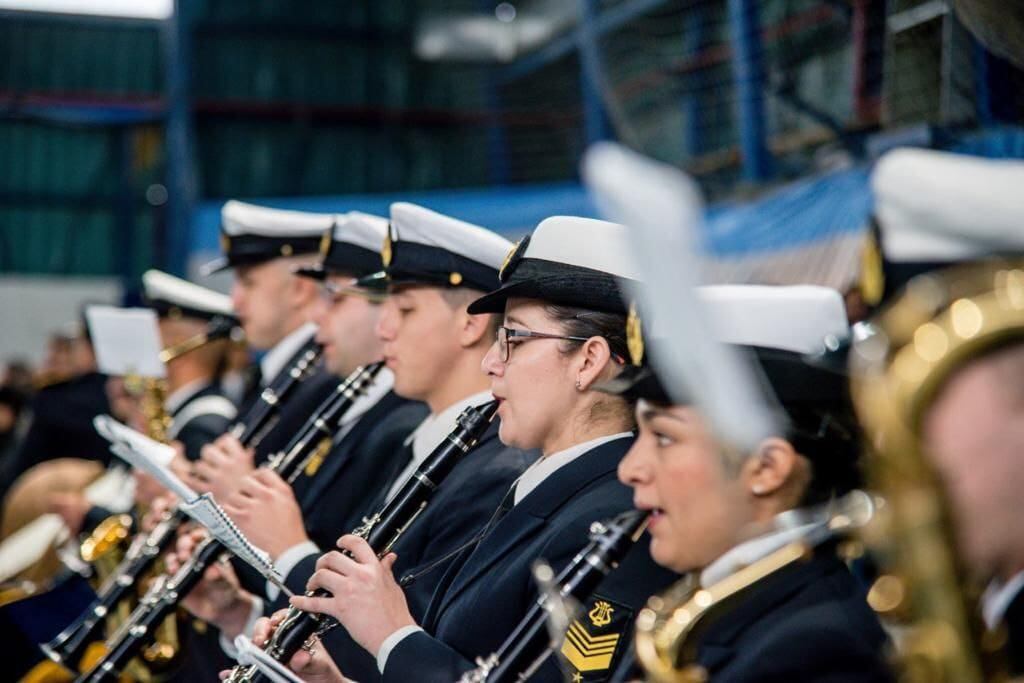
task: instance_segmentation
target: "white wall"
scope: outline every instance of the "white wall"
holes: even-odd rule
[[[83,302],[117,304],[121,301],[122,291],[118,278],[52,277],[17,276],[13,277],[0,277],[0,365],[12,357],[24,357],[37,364],[45,357],[47,339],[52,332],[77,320]]]

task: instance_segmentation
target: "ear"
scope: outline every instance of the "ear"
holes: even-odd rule
[[[291,289],[293,296],[293,301],[297,306],[302,307],[312,304],[319,299],[319,284],[312,278],[301,277],[289,272],[292,284]]]
[[[468,304],[460,307],[456,313],[458,336],[458,341],[463,348],[470,348],[482,342],[489,344],[494,341],[489,337],[491,330],[491,314],[484,314],[472,315],[467,312]]]
[[[590,338],[583,343],[577,354],[575,373],[576,385],[580,390],[586,390],[603,378],[604,373],[612,359],[610,348],[606,339],[596,336]]]
[[[753,455],[748,458],[744,466],[742,475],[745,487],[752,496],[760,498],[776,494],[788,484],[793,476],[798,456],[792,445],[783,438],[772,437],[762,441]]]

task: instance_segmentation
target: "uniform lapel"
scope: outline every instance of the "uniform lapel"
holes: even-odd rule
[[[434,616],[437,620],[457,597],[498,563],[522,547],[545,527],[548,520],[580,491],[596,481],[616,472],[619,463],[632,442],[626,439],[618,439],[601,445],[555,471],[517,505],[487,533],[458,572],[442,599]]]
[[[332,448],[318,471],[310,478],[307,491],[302,497],[301,503],[304,514],[307,514],[316,507],[317,500],[337,477],[343,468],[356,453],[366,434],[380,423],[382,419],[402,401],[393,392],[389,392],[361,416],[342,440]]]

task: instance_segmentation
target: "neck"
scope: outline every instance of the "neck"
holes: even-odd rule
[[[588,401],[576,411],[573,416],[559,423],[559,428],[544,441],[541,447],[542,452],[545,457],[549,455],[563,451],[576,445],[599,438],[629,431],[634,427],[628,419],[611,418],[598,420],[591,419],[591,403]]]
[[[212,381],[211,373],[199,365],[187,362],[183,357],[172,362],[167,365],[167,383],[169,394],[195,381]]]
[[[490,385],[488,376],[480,371],[480,366],[484,352],[479,353],[468,351],[461,353],[441,383],[423,400],[429,407],[432,414],[436,415],[461,400],[488,389]]]

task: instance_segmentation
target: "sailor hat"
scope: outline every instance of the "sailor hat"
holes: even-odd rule
[[[217,318],[234,318],[234,312],[232,302],[228,296],[158,270],[148,270],[143,274],[142,279],[145,298],[148,306],[154,309],[158,316],[174,318],[185,317],[195,318],[208,321]]]
[[[334,225],[335,215],[276,209],[230,200],[223,206],[221,213],[221,233],[220,237],[222,256],[204,265],[202,270],[204,275],[240,265],[255,264],[281,257],[317,253],[324,235]]]
[[[1024,162],[1016,160],[994,160],[926,149],[901,148],[891,151],[878,160],[871,179],[875,202],[873,232],[865,251],[861,282],[862,293],[868,304],[876,304],[892,295],[916,275],[956,263],[989,257],[1024,253],[1024,229],[1020,226],[1024,212]]]
[[[498,271],[512,244],[507,240],[488,230],[410,203],[400,202],[390,206],[390,228],[380,252],[384,271],[362,278],[358,284],[369,288],[377,287],[384,282],[391,285],[402,284],[426,284],[447,287],[463,287],[484,291],[492,290],[498,283]]]
[[[823,351],[839,347],[850,334],[843,299],[837,291],[830,288],[809,285],[781,287],[746,285],[716,285],[700,287],[697,294],[705,305],[712,324],[714,336],[721,342],[747,348],[752,351],[773,393],[783,405],[843,402],[847,395],[846,376],[834,368],[815,361]],[[627,338],[632,362],[606,390],[663,403],[670,402],[658,375],[657,368],[646,352],[643,325],[632,311],[627,326]],[[654,345],[671,344],[671,340],[659,336],[656,322],[647,333]]]
[[[616,313],[626,313],[622,289],[624,280],[640,280],[640,274],[630,258],[625,226],[605,221],[577,217],[557,216],[544,219],[530,235],[522,240],[508,256],[500,274],[500,287],[472,303],[469,308],[470,313],[501,313],[509,296],[544,300],[553,303]]]
[[[296,274],[314,279],[323,280],[330,273],[344,273],[360,277],[379,271],[381,263],[381,247],[388,232],[388,221],[380,217],[359,212],[351,212],[336,216],[334,224],[322,236],[320,246],[321,262],[315,266],[296,269]]]
[[[843,299],[836,290],[815,286],[783,287],[724,285],[700,287],[698,294],[707,306],[715,336],[719,341],[741,347],[755,360],[766,387],[776,398],[783,413],[784,436],[796,450],[814,462],[817,476],[837,492],[844,492],[860,484],[857,462],[861,450],[860,439],[849,398],[847,376],[834,367],[816,362],[817,354],[842,342],[849,334]],[[665,404],[674,403],[665,389],[665,377],[660,373],[656,362],[643,352],[643,342],[636,339],[642,324],[631,316],[628,338],[633,365],[627,366],[619,376],[601,387],[604,392]],[[671,340],[658,337],[656,323],[650,345],[671,344]]]

